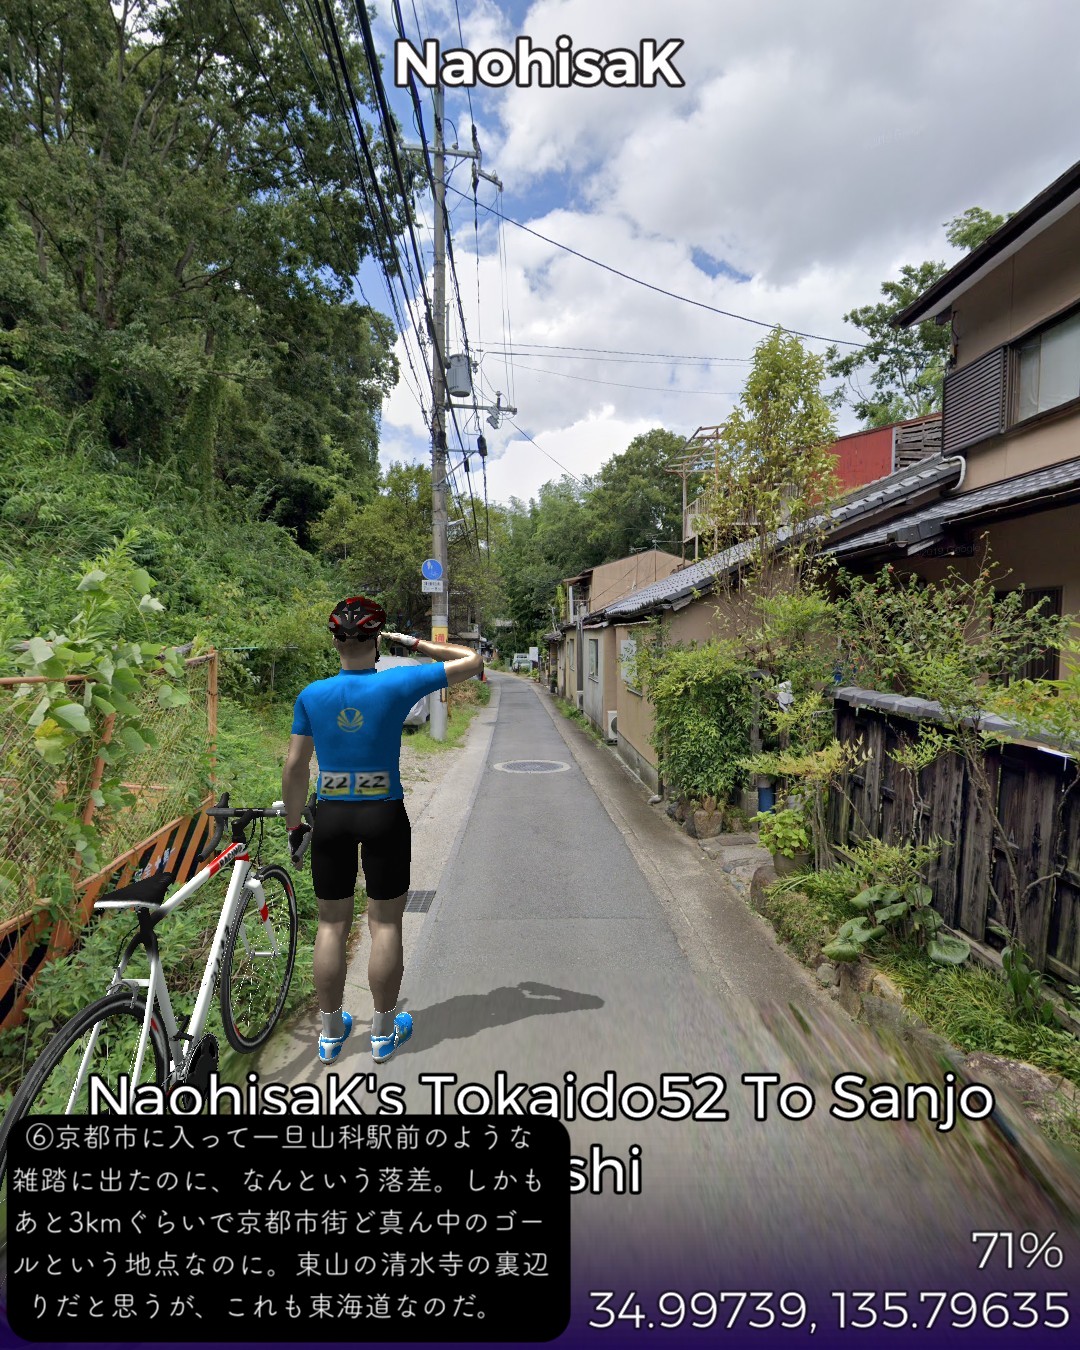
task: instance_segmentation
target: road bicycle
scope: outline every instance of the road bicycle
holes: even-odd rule
[[[197,860],[211,860],[166,901],[165,896],[176,875],[156,873],[100,897],[94,910],[132,910],[139,926],[122,950],[107,991],[56,1031],[32,1064],[0,1127],[0,1180],[6,1170],[7,1140],[16,1123],[32,1114],[91,1114],[92,1104],[101,1112],[105,1088],[118,1100],[126,1089],[128,1102],[140,1086],[153,1085],[167,1093],[184,1084],[204,1090],[218,1065],[218,1044],[213,1034],[203,1034],[215,992],[219,994],[222,1027],[230,1046],[246,1054],[264,1045],[280,1016],[289,989],[297,946],[297,908],[292,880],[282,865],[260,863],[265,821],[286,814],[282,802],[268,809],[230,807],[227,793],[205,813],[216,821],[215,832]],[[157,927],[231,862],[232,874],[191,1013],[178,1019],[174,1011],[158,944]],[[147,978],[132,978],[126,970],[138,950],[145,951],[150,970]],[[232,843],[215,857],[226,823],[232,821]],[[101,1080],[96,1102],[90,1102],[93,1078]]]

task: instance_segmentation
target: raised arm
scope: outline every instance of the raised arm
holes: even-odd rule
[[[443,662],[448,685],[459,683],[483,672],[483,658],[470,648],[446,643],[436,643],[397,633],[383,632],[382,637],[389,643],[395,643],[411,650],[416,654]]]

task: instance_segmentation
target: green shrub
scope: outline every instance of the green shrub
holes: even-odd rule
[[[761,845],[772,853],[792,858],[802,853],[810,853],[811,841],[804,811],[800,808],[788,808],[777,811],[761,813],[753,817],[750,823],[759,825],[759,837]]]
[[[639,648],[636,664],[638,676],[642,679],[656,715],[652,743],[658,754],[660,773],[671,790],[687,799],[727,801],[747,780],[741,761],[749,756],[752,703],[750,696],[752,666],[736,642],[713,640],[694,647],[674,647],[661,652],[654,643]]]
[[[782,879],[767,889],[762,911],[781,939],[788,943],[803,963],[815,962],[838,925],[848,913],[847,902],[852,892],[850,878],[840,870],[796,873]]]

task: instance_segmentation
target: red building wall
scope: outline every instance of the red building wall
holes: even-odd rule
[[[847,491],[888,475],[893,472],[893,426],[873,429],[848,435],[835,442],[833,448],[837,458],[837,470],[841,491]]]

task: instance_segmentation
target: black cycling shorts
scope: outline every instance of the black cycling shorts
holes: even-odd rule
[[[325,900],[350,899],[354,895],[358,872],[358,844],[368,898],[379,900],[396,898],[406,893],[410,885],[411,849],[411,827],[403,799],[367,802],[319,801],[316,807],[310,852],[315,897]]]

